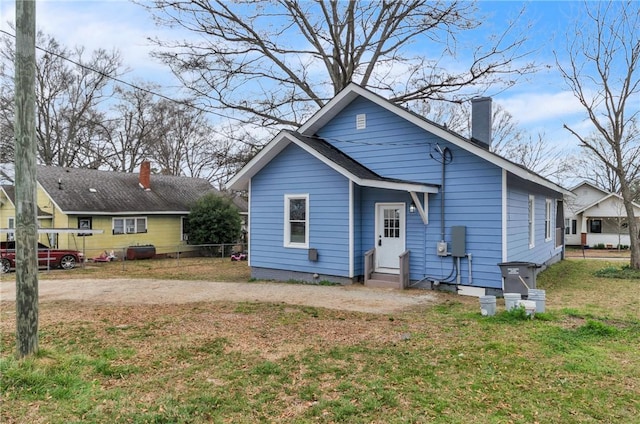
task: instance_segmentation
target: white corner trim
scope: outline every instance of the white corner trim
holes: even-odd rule
[[[354,205],[354,192],[353,188],[354,184],[353,181],[349,181],[349,194],[348,215],[349,213],[348,222],[349,233],[348,238],[348,247],[349,251],[348,253],[349,269],[349,278],[354,278],[354,212],[355,214]]]
[[[502,219],[502,262],[507,262],[508,258],[508,198],[507,175],[507,170],[502,168],[502,203],[501,207]]]
[[[247,245],[248,261],[247,265],[251,268],[251,260],[252,256],[251,251],[251,210],[252,196],[251,185],[252,181],[251,178],[248,182],[248,191],[247,220],[247,240],[246,238]]]

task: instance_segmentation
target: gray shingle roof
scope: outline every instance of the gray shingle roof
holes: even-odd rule
[[[143,213],[188,212],[192,204],[199,198],[209,192],[219,193],[207,180],[188,177],[181,177],[151,174],[150,182],[151,190],[146,191],[139,186],[139,174],[87,169],[77,169],[42,166],[37,166],[37,180],[52,199],[64,212],[109,213]]]

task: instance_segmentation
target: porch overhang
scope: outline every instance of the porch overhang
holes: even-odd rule
[[[351,181],[361,186],[401,191],[405,191],[409,193],[416,208],[424,224],[428,225],[428,199],[426,195],[431,194],[435,194],[439,192],[439,186],[406,181],[382,180],[360,180],[351,178]],[[419,193],[423,193],[423,200],[421,201],[419,197]]]

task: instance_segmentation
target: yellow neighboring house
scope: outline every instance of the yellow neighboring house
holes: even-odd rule
[[[37,167],[38,190],[37,195],[39,228],[104,230],[102,234],[81,235],[72,233],[40,234],[40,241],[54,248],[86,250],[88,258],[103,251],[123,252],[127,247],[153,245],[157,255],[182,250],[181,246],[187,244],[186,218],[192,204],[204,194],[212,192],[223,195],[213,188],[207,180],[195,178],[151,174],[149,162],[143,162],[139,174],[87,169],[76,169],[42,166]],[[0,228],[15,228],[15,195],[13,186],[0,186]],[[12,239],[13,234],[0,234],[2,240]]]

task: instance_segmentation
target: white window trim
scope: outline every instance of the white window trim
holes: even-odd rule
[[[545,204],[545,242],[550,242],[553,238],[552,223],[553,225],[552,217],[553,213],[552,200],[550,199],[546,199]]]
[[[15,229],[15,217],[8,217],[7,224],[7,228],[10,229]],[[8,233],[7,236],[7,241],[14,241],[15,239],[15,233]]]
[[[134,216],[130,217],[117,217],[112,218],[112,235],[138,234],[143,234],[148,232],[148,221],[146,216],[139,216],[137,217]],[[115,220],[119,220],[123,221],[123,233],[114,233],[115,227]],[[134,220],[134,228],[135,228],[134,232],[127,232],[127,228],[126,221],[129,219]],[[138,231],[138,220],[144,220],[144,231]]]
[[[535,247],[535,195],[529,195],[528,200],[528,228],[529,248],[531,249]]]
[[[285,194],[284,199],[284,247],[293,248],[308,249],[309,243],[310,224],[309,207],[309,193],[304,194]],[[305,243],[295,243],[290,241],[290,228],[289,213],[290,199],[305,199]]]

